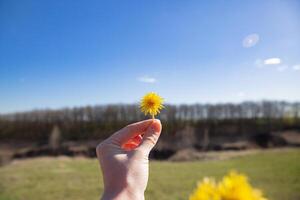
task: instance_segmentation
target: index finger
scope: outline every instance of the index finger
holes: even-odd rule
[[[109,140],[111,140],[115,142],[119,145],[121,146],[131,139],[132,138],[136,136],[144,133],[152,123],[153,123],[154,119],[148,119],[150,120],[146,120],[138,122],[128,125],[115,133],[111,136],[110,136]]]

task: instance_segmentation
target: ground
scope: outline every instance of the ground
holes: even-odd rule
[[[152,161],[150,164],[150,178],[148,188],[146,192],[146,199],[153,200],[179,200],[188,199],[189,195],[196,186],[197,181],[202,179],[205,175],[220,178],[233,168],[238,171],[248,175],[252,184],[256,187],[262,189],[268,198],[274,200],[300,200],[300,149],[290,149],[282,151],[269,151],[236,157],[223,160],[184,162]],[[81,200],[86,199],[93,200],[98,200],[103,188],[100,171],[96,159],[74,158],[63,157],[53,158],[44,158],[31,159],[14,161],[10,164],[0,168],[0,200],[62,200]]]

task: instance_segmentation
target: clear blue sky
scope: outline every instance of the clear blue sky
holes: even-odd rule
[[[135,103],[147,92],[155,91],[165,98],[167,103],[196,103],[239,102],[245,100],[260,100],[264,99],[293,101],[300,100],[300,1],[255,0],[249,1],[180,1],[164,1],[158,0],[150,1],[136,0],[84,1],[62,0],[42,1],[36,0],[30,1],[0,0],[0,113],[29,110],[37,108],[53,108],[112,103]]]

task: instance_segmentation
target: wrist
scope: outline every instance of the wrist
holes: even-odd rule
[[[121,190],[104,190],[104,192],[102,196],[101,200],[144,200],[144,193],[142,192],[133,191],[128,189],[125,189]]]

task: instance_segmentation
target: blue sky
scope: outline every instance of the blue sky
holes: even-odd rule
[[[163,1],[159,0],[149,1],[138,0],[86,1],[61,0],[45,1],[27,1],[1,0],[0,8],[0,113],[46,108],[53,108],[112,103],[135,103],[147,92],[152,91],[158,92],[169,103],[199,103],[237,102],[248,100],[281,100],[296,101],[300,99],[300,1],[279,1],[275,0],[265,1],[256,0],[250,1]]]

